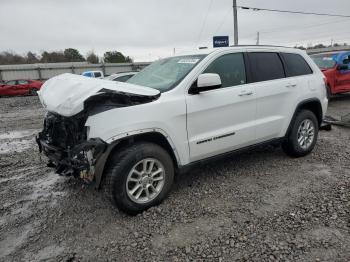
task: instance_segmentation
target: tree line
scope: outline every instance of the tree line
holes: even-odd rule
[[[94,51],[90,51],[85,57],[76,49],[72,48],[68,48],[62,51],[54,51],[52,52],[44,51],[39,55],[32,52],[28,52],[27,54],[23,55],[8,51],[2,52],[0,54],[0,65],[23,64],[46,63],[71,62],[87,62],[92,64],[105,63],[130,63],[134,61],[128,56],[124,56],[121,52],[115,51],[108,51],[101,57],[94,53]],[[336,43],[328,46],[322,44],[318,44],[311,46],[306,47],[302,46],[294,46],[297,48],[305,50],[323,48],[330,47],[347,46],[347,43],[341,44]]]
[[[109,51],[105,52],[103,56],[99,57],[94,51],[90,51],[85,57],[76,49],[72,48],[68,48],[62,51],[54,51],[52,52],[44,51],[40,53],[42,54],[38,54],[31,52],[26,53],[28,54],[22,55],[9,51],[5,51],[0,53],[0,65],[23,64],[47,63],[70,62],[87,62],[92,64],[105,63],[130,63],[134,61],[128,56],[124,56],[121,52],[115,51]]]
[[[348,46],[348,44],[346,43],[341,44],[337,43],[335,43],[331,45],[318,44],[311,46],[306,47],[302,46],[297,46],[293,47],[296,48],[304,50],[308,50],[317,49],[326,48],[335,47]]]

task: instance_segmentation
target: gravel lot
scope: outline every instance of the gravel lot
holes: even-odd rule
[[[34,260],[65,261],[194,261],[267,261],[271,260],[292,261],[350,261],[350,129],[334,127],[331,132],[321,131],[317,145],[312,155],[299,159],[288,158],[279,148],[265,147],[222,160],[214,164],[200,167],[178,177],[169,198],[159,206],[135,217],[131,217],[121,213],[105,200],[101,193],[75,179],[56,176],[45,165],[45,158],[40,159],[33,137],[41,127],[44,114],[37,97],[0,98],[0,261],[30,261]],[[350,112],[350,96],[343,96],[333,100],[330,104],[329,115],[339,116]]]

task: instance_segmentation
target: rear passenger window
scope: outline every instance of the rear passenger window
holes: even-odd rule
[[[312,74],[313,72],[308,64],[302,56],[297,54],[285,53],[280,54],[282,55],[285,65],[286,75],[287,77],[291,77],[305,75]]]
[[[203,73],[214,73],[219,74],[222,82],[222,87],[227,87],[245,84],[246,80],[245,65],[243,55],[242,53],[232,53],[234,54],[229,54],[221,56],[211,63]]]
[[[277,53],[262,52],[257,52],[255,53],[248,53],[252,74],[252,82],[256,82],[272,80],[277,79],[284,78],[285,76],[283,65],[281,59]]]

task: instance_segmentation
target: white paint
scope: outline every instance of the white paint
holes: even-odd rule
[[[126,83],[108,81],[108,80],[92,78],[67,73],[54,77],[44,83],[40,91],[38,92],[39,98],[44,107],[49,111],[54,112],[67,117],[72,116],[82,111],[84,107],[84,101],[88,98],[98,93],[102,89],[108,89],[114,91],[128,92],[136,94],[153,96],[159,94],[159,91],[151,88],[134,85]]]
[[[142,130],[162,130],[178,154],[181,165],[253,144],[284,136],[297,105],[302,101],[315,97],[321,101],[323,112],[326,112],[328,102],[322,73],[304,51],[290,48],[255,46],[251,47],[234,47],[200,51],[207,54],[181,82],[172,90],[162,93],[159,99],[153,102],[134,106],[113,109],[89,117],[86,123],[89,128],[89,138],[99,138],[108,142],[122,134],[128,136]],[[276,52],[297,53],[304,57],[314,72],[314,74],[298,77],[293,77],[218,89],[205,92],[195,95],[189,95],[188,90],[208,66],[216,59],[223,55],[240,52]],[[115,83],[108,81],[92,79],[66,74],[48,81],[40,93],[41,100],[48,110],[67,116],[73,115],[83,110],[83,102],[103,88],[146,95],[156,95],[158,91],[150,88],[136,86],[124,83]],[[197,143],[203,140],[217,137],[221,139],[214,139],[209,143]],[[230,136],[224,136],[231,133],[236,133]]]

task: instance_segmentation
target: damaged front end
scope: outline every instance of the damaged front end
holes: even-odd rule
[[[62,175],[79,177],[88,182],[92,182],[94,178],[95,168],[96,163],[107,147],[106,143],[100,139],[96,139],[94,138],[87,140],[87,129],[84,125],[86,120],[84,113],[71,117],[64,117],[54,113],[48,112],[44,122],[44,129],[38,135],[36,139],[38,144],[40,153],[43,152],[49,159],[48,166],[56,168],[56,173]]]
[[[62,175],[79,177],[88,182],[96,181],[99,184],[107,157],[112,147],[100,138],[93,138],[89,137],[89,127],[84,125],[89,117],[115,108],[135,106],[141,104],[149,103],[156,100],[160,97],[160,92],[157,90],[125,83],[119,83],[96,79],[90,79],[80,76],[68,74],[63,74],[47,81],[38,93],[41,102],[48,112],[44,121],[44,128],[38,135],[36,139],[40,153],[44,153],[48,157],[49,161],[48,166],[56,168],[56,173]]]

